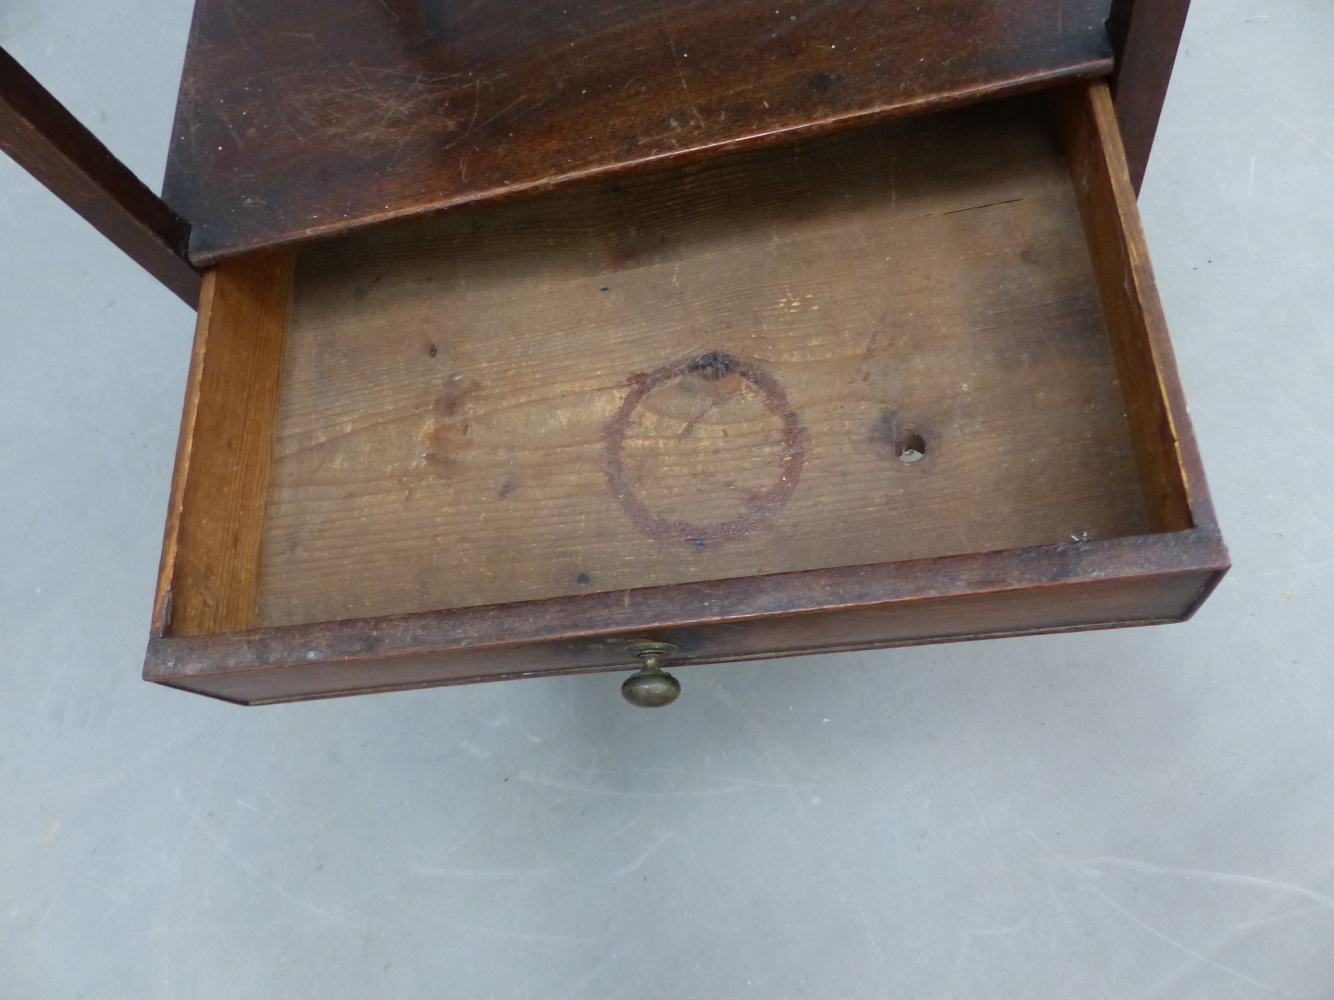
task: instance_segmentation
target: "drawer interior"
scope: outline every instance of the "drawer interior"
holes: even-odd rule
[[[212,519],[178,512],[174,595],[163,624],[175,635],[381,616],[1130,536],[1190,527],[1190,512],[1168,442],[1161,453],[1127,377],[1136,360],[1113,328],[1125,318],[1087,236],[1100,224],[1080,201],[1053,99],[1043,93],[582,186],[387,227],[296,251],[269,252],[215,273],[210,311],[200,313],[220,359],[230,349],[247,359],[227,391],[198,374],[198,393],[231,391],[241,398],[231,422],[197,409],[194,463],[220,463],[200,421],[215,420],[247,475],[195,472],[196,506],[218,508]],[[249,327],[240,347],[227,347],[227,324]]]

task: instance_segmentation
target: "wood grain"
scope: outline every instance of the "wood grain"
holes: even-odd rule
[[[1188,11],[1190,0],[1113,0],[1108,23],[1109,34],[1116,51],[1116,69],[1113,81],[1116,114],[1123,140],[1131,185],[1136,193],[1141,187]]]
[[[681,648],[675,662],[683,664],[1175,621],[1189,617],[1227,569],[1226,553],[1215,530],[1197,529],[1178,533],[752,578],[705,582],[490,607],[449,610],[416,615],[268,629],[232,635],[153,639],[145,666],[145,679],[247,704],[568,673],[634,669],[630,644],[646,640],[669,641]]]
[[[267,251],[229,261],[207,273],[191,363],[154,617],[156,634],[195,635],[248,629],[255,624],[260,544],[272,453],[273,423],[278,397],[293,259],[287,251]]]
[[[268,626],[403,613],[1139,534],[1149,529],[1081,222],[1047,99],[1034,98],[903,122],[779,151],[737,154],[700,166],[447,217],[305,251],[298,272],[265,534],[258,624]],[[616,435],[612,423],[663,366],[678,373],[640,398]],[[921,437],[926,458],[906,464],[899,455],[910,435]],[[612,438],[625,481],[613,474]],[[782,389],[778,406],[763,379]]]
[[[1109,0],[882,0],[871,4],[839,0],[730,0],[724,3],[674,0],[478,0],[465,4],[429,0],[198,0],[187,54],[165,187],[167,199],[194,222],[191,257],[201,264],[256,246],[287,242],[683,157],[711,156],[730,144],[775,141],[800,130],[838,128],[860,119],[909,113],[1111,72],[1112,54],[1103,24]]]
[[[253,572],[230,572],[234,613],[215,617],[216,631],[172,628],[170,579],[193,539],[169,529],[158,625],[145,661],[145,679],[245,704],[632,667],[632,642],[673,641],[681,664],[1184,620],[1228,570],[1174,367],[1105,87],[1061,97],[1064,151],[1045,101],[1008,102],[770,152],[493,207],[308,250],[300,263],[264,535],[258,616]],[[235,399],[251,391],[245,378],[205,380],[207,342],[197,344],[172,524],[188,520],[187,488],[227,482],[228,450],[211,446],[196,414],[273,412]],[[801,446],[802,468],[790,497],[737,535],[717,532],[699,546],[621,503],[607,477],[608,428],[620,426],[627,480],[662,523],[733,524]],[[463,594],[458,606],[331,621],[275,625],[285,573],[292,602],[302,574],[317,603],[344,592],[405,611],[424,594]],[[580,556],[650,553],[616,590],[561,557],[562,544]],[[1095,526],[1088,540],[1052,537],[1070,513]],[[927,457],[910,464],[899,459],[911,430]],[[689,579],[712,559],[724,576]],[[518,599],[555,583],[564,596]],[[1008,543],[1032,530],[1051,544]],[[468,604],[481,593],[500,593],[502,603]],[[262,281],[245,297],[273,303]]]
[[[1079,199],[1111,343],[1136,445],[1135,451],[1150,521],[1155,531],[1172,531],[1214,522],[1212,508],[1196,454],[1170,342],[1109,93],[1105,82],[1066,89],[1060,95],[1061,116],[1074,189]]]
[[[0,48],[0,149],[191,307],[197,307],[202,277],[185,258],[190,226],[150,190],[5,51]]]

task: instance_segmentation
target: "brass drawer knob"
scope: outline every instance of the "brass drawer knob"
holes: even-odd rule
[[[625,699],[634,705],[647,708],[664,706],[676,700],[681,690],[680,684],[675,677],[661,670],[660,663],[678,651],[678,647],[670,643],[646,642],[630,646],[629,653],[642,659],[644,666],[624,682],[621,689]]]

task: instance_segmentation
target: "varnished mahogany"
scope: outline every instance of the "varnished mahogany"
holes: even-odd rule
[[[164,197],[192,222],[191,258],[204,265],[246,249],[341,233],[364,225],[682,158],[705,158],[735,144],[794,140],[797,134],[1041,87],[1061,78],[1104,76],[1112,70],[1112,51],[1104,25],[1108,0],[882,0],[579,0],[479,0],[469,4],[424,0],[198,0],[186,59]]]

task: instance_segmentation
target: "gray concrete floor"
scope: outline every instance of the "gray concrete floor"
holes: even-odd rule
[[[141,683],[141,668],[193,316],[8,161],[0,158],[0,998],[741,997],[1195,998],[1334,997],[1334,673],[1330,648],[1334,539],[1334,8],[1328,0],[1196,0],[1141,204],[1211,485],[1237,568],[1189,625],[681,670],[687,693],[672,710],[644,714],[620,703],[616,676],[552,679],[248,710]],[[0,40],[152,185],[161,178],[190,0],[0,0]]]

